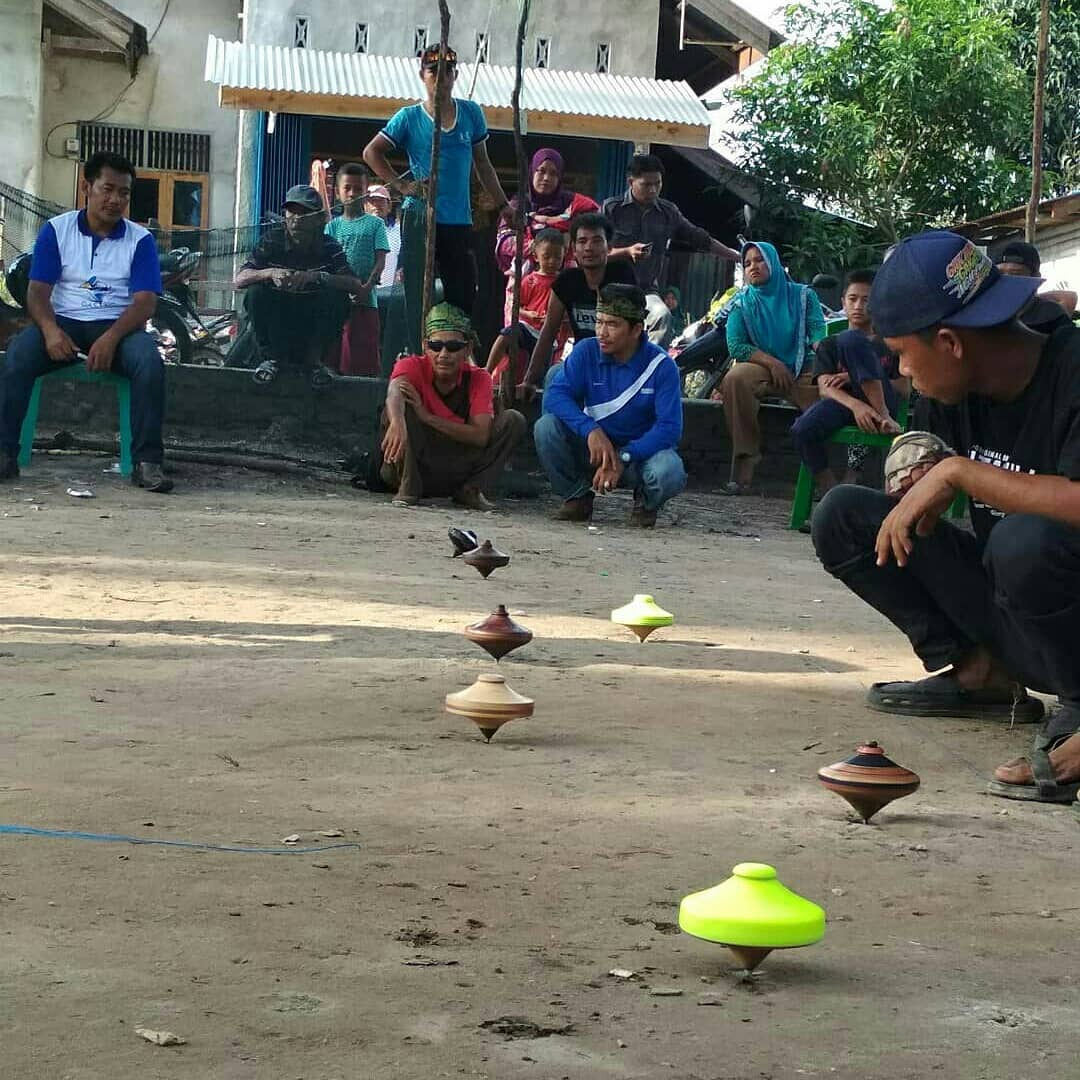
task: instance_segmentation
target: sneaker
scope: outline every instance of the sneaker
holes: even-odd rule
[[[16,455],[14,455],[6,451],[0,450],[0,481],[14,479],[20,477],[20,472]]]
[[[175,483],[165,475],[162,466],[158,463],[142,462],[135,465],[132,475],[132,483],[146,490],[158,493],[166,493],[172,490]]]
[[[578,522],[585,522],[591,519],[593,511],[594,493],[590,491],[581,497],[566,500],[554,516],[554,520]]]

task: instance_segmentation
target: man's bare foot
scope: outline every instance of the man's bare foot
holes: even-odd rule
[[[1016,680],[996,659],[988,650],[980,646],[953,662],[952,669],[960,685],[967,690],[1007,690],[1015,686]]]
[[[1080,782],[1080,733],[1068,737],[1058,746],[1048,753],[1055,780],[1060,784]],[[994,771],[995,779],[1007,784],[1022,785],[1031,785],[1034,781],[1031,765],[1026,758],[1019,758],[997,767]]]

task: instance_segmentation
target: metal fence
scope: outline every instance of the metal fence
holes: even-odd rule
[[[199,309],[212,312],[234,310],[237,302],[232,283],[236,271],[257,244],[265,226],[256,225],[233,228],[201,230],[184,227],[164,227],[153,224],[151,228],[161,254],[182,246],[201,254],[199,266],[190,284],[195,290]],[[0,263],[6,267],[20,255],[31,250],[38,232],[46,221],[70,208],[42,199],[0,181]]]

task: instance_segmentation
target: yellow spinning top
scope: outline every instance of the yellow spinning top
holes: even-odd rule
[[[682,900],[679,912],[679,926],[684,932],[707,941],[727,945],[745,970],[753,970],[773,949],[803,947],[819,941],[825,933],[825,912],[820,906],[795,894],[779,881],[773,866],[757,863],[741,863],[734,867],[730,878],[717,886],[689,895]]]
[[[635,633],[641,643],[657,628],[673,625],[675,616],[659,607],[651,595],[643,594],[636,594],[631,602],[612,611],[611,620],[626,627]]]

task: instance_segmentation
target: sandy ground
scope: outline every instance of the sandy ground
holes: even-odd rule
[[[174,497],[152,497],[102,473],[100,458],[45,459],[0,493],[0,823],[224,844],[274,845],[294,833],[306,844],[356,843],[357,847],[279,857],[0,834],[0,1072],[6,1080],[488,1078],[1017,1078],[1076,1075],[1080,1028],[1075,954],[1080,827],[1070,810],[1001,802],[983,794],[990,767],[1027,746],[1031,728],[878,716],[862,704],[870,681],[917,670],[897,634],[818,569],[807,538],[783,531],[783,503],[688,495],[652,535],[625,528],[626,500],[604,503],[594,531],[552,523],[536,501],[473,521],[444,507],[407,511],[340,485],[186,468]],[[737,861],[773,862],[788,885],[827,907],[830,927],[818,946],[772,955],[752,982],[733,975],[727,951],[674,932],[679,897],[722,880]],[[510,724],[487,746],[468,721],[443,712],[443,697],[494,665],[459,632],[501,601],[535,632],[535,641],[500,665],[513,687],[537,700],[535,718]],[[813,774],[871,736],[924,778],[922,790],[861,826]],[[448,524],[472,524],[514,558],[487,581],[449,556]],[[610,609],[646,589],[679,618],[643,646],[607,620]],[[179,1033],[187,1045],[158,1048],[135,1035],[136,1026]],[[64,493],[71,480],[91,481],[98,498],[77,501]],[[508,1015],[528,1019],[514,1038],[488,1023]]]

